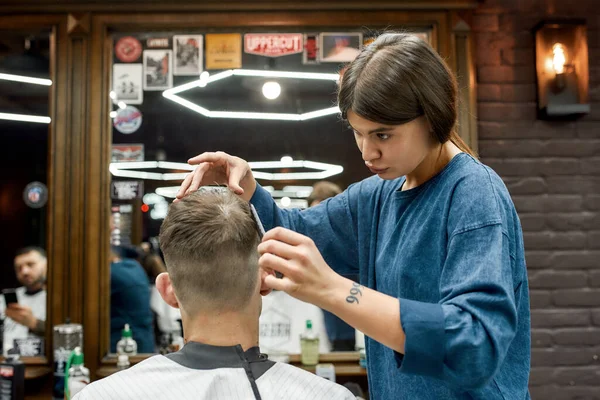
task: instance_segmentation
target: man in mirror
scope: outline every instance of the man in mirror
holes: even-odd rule
[[[273,362],[260,352],[258,345],[259,329],[259,317],[262,305],[261,295],[268,292],[261,283],[264,272],[258,266],[259,254],[257,248],[260,241],[258,229],[248,204],[228,190],[218,191],[198,191],[171,205],[160,231],[160,245],[165,257],[167,272],[157,276],[156,287],[166,303],[181,310],[185,345],[180,351],[166,355],[156,355],[128,369],[89,385],[74,398],[78,400],[106,398],[117,391],[121,399],[263,399],[324,399],[331,400],[355,398],[349,390],[328,380],[287,364]]]
[[[32,246],[23,248],[17,251],[14,260],[14,266],[17,279],[22,286],[16,289],[16,302],[5,303],[7,296],[0,297],[0,310],[5,314],[3,338],[3,354],[6,355],[8,350],[14,347],[16,340],[32,337],[43,338],[45,331],[46,309],[46,296],[47,259],[45,251],[41,248]]]

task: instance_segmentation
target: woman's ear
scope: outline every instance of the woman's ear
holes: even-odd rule
[[[173,286],[168,273],[165,272],[158,275],[156,279],[156,287],[165,302],[172,307],[176,308],[180,308],[178,301],[175,294]]]

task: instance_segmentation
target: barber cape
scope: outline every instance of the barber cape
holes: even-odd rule
[[[30,333],[27,327],[18,323],[7,317],[6,318],[5,311],[6,306],[3,296],[0,296],[0,312],[1,318],[4,318],[3,349],[3,355],[7,356],[7,351],[14,347],[14,339],[24,339],[31,336],[37,336],[32,333]],[[16,293],[19,304],[31,308],[32,312],[36,319],[46,321],[46,302],[47,294],[46,290],[42,290],[31,295],[26,293],[26,287],[20,287],[16,289]]]
[[[195,342],[188,342],[180,351],[167,355],[157,355],[149,358],[130,368],[88,385],[73,398],[77,400],[98,399],[178,399],[241,400],[260,399],[265,400],[278,399],[319,400],[356,399],[349,390],[326,379],[290,365],[271,361],[255,347],[244,352],[241,346],[221,347],[207,345]]]

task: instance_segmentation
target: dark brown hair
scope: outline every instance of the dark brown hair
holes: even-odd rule
[[[191,194],[176,203],[171,204],[167,215],[161,226],[159,239],[168,272],[178,299],[185,311],[191,314],[203,311],[242,311],[257,289],[258,275],[258,255],[257,248],[259,241],[258,232],[248,204],[228,190],[218,192],[200,191]]]
[[[401,125],[424,115],[430,125],[434,136],[441,144],[450,140],[465,153],[476,155],[460,137],[455,129],[457,118],[457,84],[454,75],[440,56],[428,43],[416,36],[406,33],[385,33],[363,49],[357,57],[343,72],[338,93],[338,102],[343,118],[347,119],[347,112],[351,111],[368,120],[387,125]]]

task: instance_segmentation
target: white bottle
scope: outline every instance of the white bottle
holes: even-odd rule
[[[123,370],[129,368],[130,364],[129,358],[127,354],[119,354],[117,360],[117,362],[116,366],[118,370]]]
[[[71,399],[87,385],[90,383],[90,370],[83,365],[84,357],[80,347],[76,347],[73,352],[71,366],[68,371],[67,378],[67,390],[68,396],[65,396],[67,400]]]
[[[301,353],[301,364],[309,366],[318,364],[319,358],[319,337],[313,329],[311,320],[306,320],[306,328],[303,334],[300,335]]]
[[[137,355],[137,343],[132,337],[132,332],[129,326],[129,324],[125,324],[124,328],[122,331],[122,337],[118,342],[116,348],[117,354],[127,354],[128,356]]]

